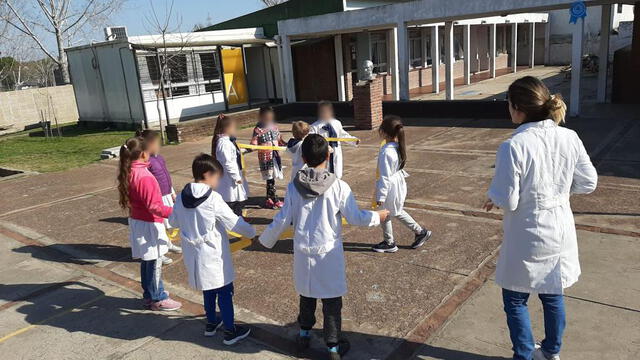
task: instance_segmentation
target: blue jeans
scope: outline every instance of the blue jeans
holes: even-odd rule
[[[531,360],[533,355],[535,341],[532,333],[527,303],[530,294],[502,289],[503,301],[514,352],[513,360]],[[543,306],[545,333],[545,338],[541,343],[542,350],[547,354],[553,355],[559,354],[561,346],[563,332],[566,325],[563,295],[538,294]]]
[[[168,297],[164,290],[163,283],[161,277],[161,268],[162,264],[160,260],[153,260],[147,261],[141,260],[141,284],[143,291],[143,298],[156,302],[167,299]]]
[[[235,328],[234,323],[234,310],[232,296],[233,298],[234,288],[233,283],[230,283],[220,288],[207,290],[203,291],[205,314],[206,312],[207,321],[212,324],[218,324],[220,321],[216,314],[216,297],[217,299],[217,303],[220,310],[222,321],[226,330],[232,330]]]

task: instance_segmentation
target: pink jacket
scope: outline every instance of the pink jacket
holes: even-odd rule
[[[164,218],[168,218],[171,215],[173,208],[164,205],[159,185],[156,179],[148,169],[149,163],[141,161],[134,161],[131,165],[131,171],[129,177],[129,195],[131,208],[130,213],[131,218],[143,221],[152,222],[158,222],[162,223]]]

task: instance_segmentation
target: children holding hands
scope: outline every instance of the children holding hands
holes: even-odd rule
[[[223,344],[229,346],[247,337],[251,330],[234,324],[233,291],[233,283],[235,276],[227,231],[238,233],[248,238],[253,238],[256,234],[255,229],[232,211],[220,194],[214,191],[220,183],[224,170],[221,164],[214,158],[206,154],[200,154],[193,160],[192,171],[194,182],[187,184],[177,197],[174,209],[169,220],[172,225],[180,228],[184,254],[183,261],[187,270],[190,286],[203,292],[207,322],[204,334],[211,337],[223,324],[225,329]],[[220,311],[220,318],[216,314],[216,301]]]
[[[294,251],[294,277],[296,290],[300,296],[300,309],[298,319],[300,330],[298,344],[301,350],[308,348],[310,340],[310,331],[315,323],[315,311],[317,298],[323,301],[324,337],[331,359],[340,359],[349,349],[349,343],[341,337],[341,320],[342,298],[347,292],[345,265],[342,238],[342,215],[352,225],[373,227],[387,220],[389,210],[373,211],[360,210],[349,185],[328,170],[330,155],[329,145],[322,135],[310,134],[304,140],[301,146],[302,155],[307,167],[297,172],[295,178],[288,186],[284,206],[259,238],[260,242],[267,248],[272,248],[278,240],[281,233],[293,223],[294,231],[293,247]]]

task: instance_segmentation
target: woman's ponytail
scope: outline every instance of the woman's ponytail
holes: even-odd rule
[[[561,94],[558,93],[551,96],[545,105],[547,107],[549,115],[554,121],[557,125],[564,124],[565,120],[566,113],[567,107],[565,103]]]
[[[407,157],[406,148],[405,135],[403,127],[403,125],[400,121],[396,126],[396,134],[398,141],[399,146],[398,148],[399,154],[401,159],[399,169],[403,169],[405,165]]]
[[[135,137],[127,139],[120,149],[119,165],[117,178],[118,182],[119,204],[122,209],[130,209],[129,186],[129,178],[131,171],[131,165],[133,161],[139,159],[146,147],[144,139],[140,137]]]
[[[223,114],[219,114],[217,118],[213,133],[211,155],[215,160],[216,156],[216,149],[217,143],[220,137],[224,135],[229,125],[233,120],[230,116],[227,116]]]

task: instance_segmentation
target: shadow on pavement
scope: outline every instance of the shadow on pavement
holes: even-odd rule
[[[263,349],[239,345],[230,348],[222,345],[221,335],[211,338],[204,337],[202,333],[205,323],[202,316],[189,316],[178,313],[160,313],[142,309],[142,299],[114,296],[123,290],[107,293],[95,286],[79,281],[64,282],[43,284],[35,284],[40,290],[18,298],[11,294],[28,292],[34,284],[24,284],[0,285],[0,299],[18,302],[13,311],[24,315],[24,319],[27,323],[60,328],[70,333],[83,333],[121,340],[134,340],[152,336],[159,340],[182,341],[214,349],[223,349],[239,353],[255,353]],[[419,355],[446,360],[501,360],[506,358],[481,355],[407,342],[399,338],[345,331],[342,335],[352,342],[352,352],[344,358],[349,359],[358,359],[364,353],[370,354],[371,349],[367,349],[366,343],[397,345],[402,343],[413,349],[419,348]],[[324,358],[321,329],[313,330],[313,347],[305,353],[297,354],[294,340],[278,334],[289,333],[295,334],[298,326],[294,323],[282,326],[270,324],[256,323],[248,324],[252,330],[252,338],[270,346],[265,349],[289,356],[293,355],[311,359]],[[390,352],[394,347],[383,347],[385,352]]]
[[[104,261],[133,262],[130,248],[111,245],[99,244],[53,244],[45,246],[38,246],[28,245],[13,249],[12,251],[17,253],[30,254],[37,259],[54,262],[84,265]]]

